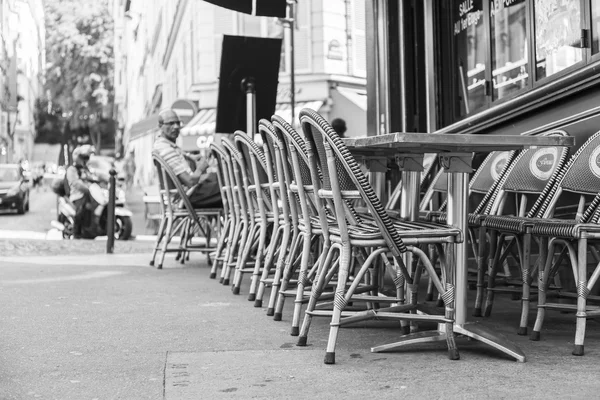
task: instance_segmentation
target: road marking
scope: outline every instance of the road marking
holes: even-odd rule
[[[96,271],[82,274],[66,276],[49,278],[30,279],[20,280],[8,280],[0,281],[0,283],[4,285],[27,284],[47,283],[58,282],[74,281],[81,280],[85,280],[108,277],[127,273],[123,271]]]

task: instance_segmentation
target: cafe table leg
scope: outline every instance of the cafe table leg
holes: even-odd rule
[[[452,258],[447,261],[454,267],[456,289],[455,306],[455,321],[453,326],[454,334],[461,335],[474,339],[497,349],[521,362],[525,362],[525,356],[520,348],[501,335],[495,333],[477,323],[466,322],[467,309],[468,267],[467,258],[467,228],[468,196],[469,174],[471,154],[445,155],[441,164],[449,172],[448,191],[448,223],[459,228],[463,233],[463,242],[454,244],[454,249],[447,254]],[[438,324],[438,328],[434,330],[413,333],[402,336],[398,342],[379,346],[371,348],[372,352],[390,351],[411,344],[446,340],[444,324]]]

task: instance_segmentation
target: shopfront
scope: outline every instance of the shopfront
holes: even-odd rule
[[[386,83],[386,93],[375,96],[378,113],[371,116],[370,130],[379,129],[387,113],[414,103],[427,110],[426,122],[411,124],[401,120],[394,124],[393,114],[387,118],[389,131],[414,128],[422,130],[463,133],[508,133],[513,134],[534,133],[548,129],[569,127],[578,136],[577,143],[581,144],[596,128],[600,111],[600,2],[595,0],[460,0],[412,2],[405,1],[396,6],[394,1],[375,0],[371,6],[374,48],[374,58],[381,57],[381,53],[389,53],[387,71],[378,66],[372,66],[376,73],[369,75],[371,94],[374,87]],[[414,82],[422,82],[423,90],[413,90]],[[403,118],[410,121],[415,112],[405,112]],[[392,54],[399,54],[398,61],[394,64]],[[422,65],[412,60],[423,60]]]

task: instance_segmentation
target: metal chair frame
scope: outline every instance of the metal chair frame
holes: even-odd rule
[[[231,180],[231,164],[230,157],[222,146],[211,142],[210,149],[217,160],[217,174],[221,189],[223,204],[224,217],[216,251],[211,268],[210,275],[210,279],[215,279],[218,272],[219,265],[223,266],[228,262],[231,249],[234,245],[233,240],[233,236],[239,217],[239,205],[233,194],[233,186]]]
[[[161,255],[157,268],[162,269],[166,252],[177,252],[180,257],[185,257],[185,253],[193,251],[207,254],[217,249],[211,246],[211,229],[210,218],[220,220],[222,213],[222,209],[194,209],[187,195],[196,188],[192,187],[187,192],[179,179],[159,154],[153,153],[152,157],[159,176],[159,192],[162,215],[154,251],[150,265],[154,265],[156,256],[160,247]],[[191,237],[197,231],[206,242],[204,246],[191,244]],[[177,231],[181,233],[181,239],[177,249],[167,247]]]
[[[271,244],[267,242],[267,235],[270,227],[274,232],[279,230],[279,211],[276,194],[272,189],[264,155],[256,143],[245,132],[237,131],[234,135],[234,142],[238,151],[241,170],[247,197],[254,206],[254,213],[249,208],[251,227],[244,249],[236,267],[236,273],[233,284],[233,294],[239,294],[243,274],[250,273],[252,277],[249,292],[249,300],[253,300],[253,295],[257,293],[261,271],[269,261],[263,263],[268,252],[267,245],[272,248]],[[253,247],[255,248],[254,259],[254,265],[246,269],[245,262],[249,257]]]
[[[300,334],[298,345],[305,345],[312,315],[325,315],[331,317],[330,332],[325,359],[326,364],[335,364],[335,348],[340,326],[374,318],[406,321],[415,320],[427,320],[445,324],[448,350],[450,359],[459,359],[453,333],[454,303],[453,267],[446,264],[442,244],[453,244],[459,235],[458,231],[450,228],[434,231],[409,222],[394,223],[386,213],[359,166],[339,137],[322,117],[312,110],[305,109],[300,112],[300,120],[306,139],[307,156],[317,196],[323,203],[325,199],[332,199],[334,204],[333,212],[338,226],[324,225],[324,229],[329,231],[331,246],[317,274],[316,281],[313,285],[313,293],[318,291],[336,273],[337,279],[333,311],[315,310],[314,306],[318,297],[311,297]],[[445,302],[445,316],[414,314],[419,308],[416,297],[421,269],[414,270],[414,275],[409,274],[401,255],[407,252],[413,253],[432,277]],[[442,266],[442,280],[438,277],[426,254],[416,247],[424,243],[437,244]],[[386,298],[378,295],[378,290],[381,286],[379,270],[392,272],[396,289],[396,298]],[[368,206],[374,222],[363,221],[349,210],[347,200],[361,197]],[[371,305],[367,311],[357,312],[345,312],[346,305],[357,300],[364,301]],[[353,256],[360,254],[367,255],[356,267],[353,282],[348,282]],[[403,303],[405,282],[407,286],[407,304],[378,309],[376,305],[381,302]],[[370,295],[356,295],[358,287],[369,274],[371,279],[366,282]],[[338,268],[329,268],[334,254],[339,254]],[[403,237],[398,232],[399,225],[405,229]],[[394,260],[393,267],[388,260],[388,252]],[[323,172],[321,181],[317,174],[319,168]],[[381,267],[377,266],[376,260],[381,260]]]
[[[600,171],[597,160],[600,153],[600,131],[589,138],[571,158],[558,179],[553,192],[545,200],[537,216],[530,221],[530,232],[533,237],[543,238],[542,243],[548,243],[544,253],[545,264],[538,274],[538,303],[537,316],[530,339],[535,341],[540,339],[540,333],[547,309],[575,312],[576,318],[576,330],[572,355],[584,356],[584,343],[587,318],[600,315],[600,307],[588,305],[588,301],[600,301],[600,296],[592,296],[590,293],[600,277],[600,189]],[[566,257],[571,267],[566,269],[572,272],[577,293],[568,292],[565,288],[556,288],[551,292],[549,282],[558,272]],[[564,212],[557,207],[564,194],[578,194],[578,201],[570,208],[575,210],[570,219],[556,217],[557,212]],[[551,296],[576,299],[577,304],[550,303],[546,300]],[[595,259],[596,265],[592,272],[588,273],[588,250]]]
[[[517,333],[521,335],[527,335],[527,329],[531,291],[531,282],[543,260],[539,257],[535,264],[531,266],[532,235],[525,224],[515,223],[520,218],[528,219],[536,216],[542,210],[545,199],[553,194],[556,183],[565,166],[569,152],[568,147],[557,147],[556,156],[549,171],[553,171],[545,180],[538,176],[532,171],[532,163],[535,157],[550,149],[529,149],[522,151],[511,165],[500,183],[498,193],[490,211],[491,215],[486,218],[483,224],[490,234],[490,241],[493,247],[490,255],[487,290],[484,311],[484,316],[489,316],[492,310],[495,293],[499,292],[521,294],[521,314],[519,326]],[[504,286],[500,286],[496,278],[498,268],[505,263],[507,257],[512,254],[520,271],[518,282],[513,282],[509,273]],[[515,217],[506,215],[505,207],[509,198],[509,194],[513,194],[515,205]],[[550,131],[543,135],[569,135],[564,131]],[[540,249],[544,248],[545,244],[539,243]],[[516,245],[517,250],[515,255],[514,249]],[[533,200],[533,205],[529,207]]]

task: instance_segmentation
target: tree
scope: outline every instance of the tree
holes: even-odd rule
[[[42,115],[48,113],[58,117],[62,143],[74,142],[88,135],[91,142],[99,147],[103,143],[114,142],[114,125],[111,121],[114,98],[114,88],[113,21],[108,8],[108,0],[45,0],[46,28],[46,57],[47,58],[45,92],[48,98],[40,100],[38,108],[38,121],[48,128],[48,122],[53,120]],[[67,137],[68,130],[75,137]]]

